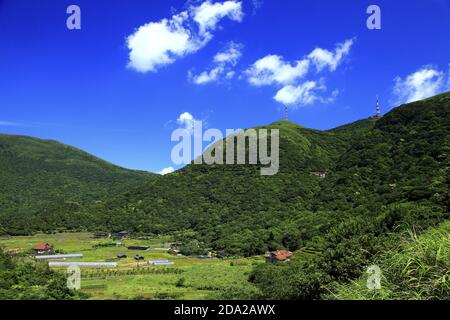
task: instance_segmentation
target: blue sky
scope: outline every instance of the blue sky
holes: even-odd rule
[[[171,166],[170,152],[174,144],[170,140],[172,130],[189,122],[190,117],[206,121],[207,126],[224,130],[228,128],[245,128],[271,123],[282,118],[282,103],[288,103],[290,110],[290,120],[310,128],[328,129],[366,117],[374,113],[375,96],[379,94],[384,113],[399,103],[420,99],[449,89],[450,37],[450,0],[401,0],[391,1],[371,0],[312,1],[300,0],[157,1],[85,0],[0,0],[0,132],[53,139],[75,146],[118,165],[156,172]],[[81,8],[81,30],[69,30],[66,26],[66,8],[73,3]],[[381,9],[381,30],[368,30],[366,7],[376,3]]]

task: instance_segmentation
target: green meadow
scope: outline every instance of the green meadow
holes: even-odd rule
[[[127,246],[137,245],[163,249],[170,247],[170,237],[159,237],[146,240],[126,239],[122,241],[107,239],[94,239],[91,233],[60,233],[58,234],[39,234],[31,236],[22,236],[0,239],[0,246],[12,251],[28,254],[32,248],[41,243],[46,242],[53,244],[56,251],[63,254],[76,253],[84,254],[82,258],[67,260],[69,261],[104,262],[118,262],[118,268],[81,268],[81,291],[88,294],[90,299],[210,299],[226,297],[233,298],[230,294],[240,292],[256,292],[256,288],[246,280],[254,265],[265,262],[261,256],[249,258],[227,259],[212,258],[210,259],[173,255],[164,250],[147,251],[137,250],[127,250]],[[149,260],[169,260],[175,263],[171,266],[150,266],[145,262]],[[113,242],[122,242],[124,246],[114,247],[103,247],[99,245]],[[133,259],[137,253],[146,259],[138,263]],[[127,254],[127,258],[121,259],[116,258],[119,253]],[[54,268],[59,272],[66,272],[66,268]],[[30,254],[29,260],[34,261]]]

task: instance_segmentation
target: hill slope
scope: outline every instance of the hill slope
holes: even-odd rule
[[[65,217],[75,210],[91,201],[100,199],[110,194],[124,189],[127,185],[139,182],[151,177],[151,175],[146,173],[128,170],[115,166],[78,149],[55,141],[45,140],[22,136],[6,135],[0,135],[0,227],[6,228],[10,233],[20,233],[32,230],[51,230],[55,228],[55,224],[61,227]],[[28,219],[37,215],[44,220],[34,225]],[[58,215],[54,222],[47,224],[42,222],[51,222],[46,218],[54,214]]]
[[[351,140],[348,135],[337,132],[325,132],[308,129],[287,121],[280,121],[267,126],[255,129],[280,129],[280,168],[278,174],[271,176],[260,176],[260,165],[220,165],[192,164],[174,173],[144,184],[119,196],[102,208],[96,208],[96,212],[101,212],[96,223],[114,229],[126,228],[136,232],[142,231],[161,232],[188,230],[194,230],[188,238],[200,240],[219,249],[225,249],[231,253],[250,255],[262,253],[266,250],[289,245],[294,250],[305,240],[315,235],[330,222],[327,211],[313,214],[308,211],[320,189],[321,179],[311,173],[332,171],[341,154],[349,148]],[[299,235],[295,229],[302,223],[305,235]]]
[[[264,298],[281,299],[320,299],[336,290],[342,297],[348,281],[359,279],[365,272],[367,267],[379,262],[382,267],[389,264],[383,262],[387,252],[398,252],[403,233],[412,229],[419,233],[450,218],[450,165],[450,92],[429,99],[398,107],[377,121],[373,129],[352,144],[350,148],[342,154],[336,164],[335,171],[322,183],[313,208],[316,212],[331,210],[339,214],[339,219],[334,219],[334,225],[306,243],[306,247],[299,251],[292,263],[281,266],[263,266],[256,269],[251,278],[262,289]],[[403,276],[398,273],[389,275],[399,280]],[[415,258],[409,252],[401,259]],[[446,278],[444,268],[436,273]],[[390,283],[391,288],[397,285],[407,287],[399,283]],[[425,292],[423,298],[431,298],[432,291],[429,295]],[[448,296],[448,290],[441,295]],[[444,263],[448,264],[448,256]]]
[[[137,187],[115,198],[99,211],[97,223],[115,229],[125,226],[135,232],[143,231],[162,232],[186,230],[194,231],[180,237],[185,240],[193,239],[200,240],[218,249],[224,249],[232,253],[250,255],[263,252],[268,249],[284,247],[294,250],[307,244],[315,237],[322,235],[334,225],[356,216],[365,217],[376,217],[385,210],[386,205],[413,202],[419,205],[434,206],[430,213],[420,217],[411,215],[411,223],[422,218],[430,224],[441,220],[448,207],[449,120],[450,93],[397,108],[380,119],[366,119],[349,125],[324,132],[305,128],[283,120],[262,128],[280,128],[280,172],[274,176],[260,176],[259,166],[231,165],[189,165],[175,173]],[[316,171],[329,172],[325,180],[310,174]]]
[[[321,237],[335,226],[355,217],[374,219],[386,211],[387,205],[413,202],[433,209],[421,218],[429,224],[440,221],[449,206],[448,186],[450,98],[449,93],[397,108],[380,119],[368,119],[327,131],[311,130],[287,121],[280,121],[261,128],[280,130],[280,172],[273,176],[260,176],[260,165],[190,165],[172,174],[163,177],[144,179],[142,174],[120,169],[73,148],[53,143],[15,137],[3,137],[14,142],[0,144],[3,181],[10,181],[1,185],[6,192],[2,195],[3,218],[0,222],[6,232],[12,233],[25,229],[37,230],[45,224],[47,231],[62,228],[119,230],[127,229],[133,232],[179,232],[178,237],[186,242],[198,240],[208,246],[235,254],[251,255],[282,247],[294,250],[309,245],[316,237]],[[16,207],[28,214],[25,220],[18,219]],[[115,197],[102,197],[112,190],[122,190]],[[328,172],[325,180],[311,174],[313,172]],[[411,224],[420,218],[420,213],[413,210],[417,216],[411,215]]]

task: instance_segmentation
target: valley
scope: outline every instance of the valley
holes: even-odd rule
[[[199,258],[195,256],[179,256],[160,249],[168,249],[170,244],[168,237],[158,237],[144,240],[128,239],[117,241],[110,239],[95,239],[93,233],[59,233],[50,235],[42,234],[37,234],[33,236],[16,236],[8,239],[0,238],[0,244],[6,251],[21,255],[25,261],[32,263],[40,263],[46,265],[47,261],[36,261],[31,249],[41,243],[51,243],[58,254],[82,254],[83,258],[51,260],[51,261],[90,262],[117,262],[118,266],[114,268],[81,268],[81,292],[87,294],[87,299],[107,299],[118,300],[141,299],[186,299],[191,300],[220,298],[225,292],[245,290],[257,292],[257,288],[246,280],[253,267],[264,262],[264,257],[260,256],[249,258]],[[173,266],[150,266],[146,261],[167,260],[173,262]],[[151,251],[145,250],[128,250],[126,246],[148,246],[156,249]],[[66,277],[67,268],[51,268]],[[141,255],[145,259],[138,262],[134,259],[134,255]],[[116,257],[122,253],[128,257],[120,259]],[[105,245],[121,243],[119,247]]]

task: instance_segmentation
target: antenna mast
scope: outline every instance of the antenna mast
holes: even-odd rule
[[[374,116],[378,117],[381,117],[381,108],[380,108],[378,95],[377,95],[376,110],[376,115]]]
[[[284,110],[284,120],[288,121],[288,109],[287,105],[283,106],[285,107]]]

